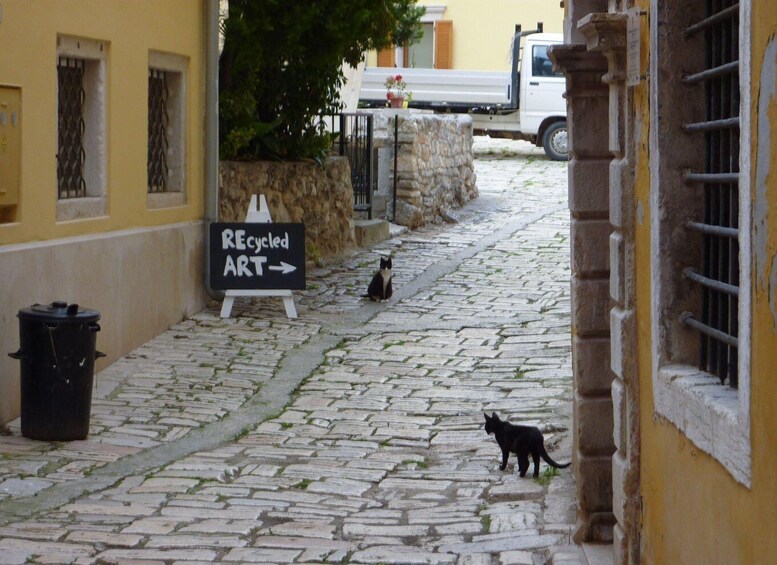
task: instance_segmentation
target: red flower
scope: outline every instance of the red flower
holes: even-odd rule
[[[402,80],[402,75],[399,74],[395,76],[395,81],[399,82],[400,81]]]

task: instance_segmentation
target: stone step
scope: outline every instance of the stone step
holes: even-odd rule
[[[389,222],[384,219],[372,219],[370,220],[354,220],[354,233],[356,245],[360,247],[366,247],[384,241],[390,237],[390,229]]]
[[[548,565],[613,565],[613,548],[612,544],[604,544],[584,543],[581,545],[569,545],[565,546],[561,545],[550,548],[552,554],[547,562]]]

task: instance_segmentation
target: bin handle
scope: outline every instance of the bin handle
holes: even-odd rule
[[[103,357],[107,357],[107,354],[104,353],[98,350],[96,350],[95,353],[95,359],[97,359]]]
[[[13,358],[18,360],[21,359],[23,354],[22,353],[20,348],[17,352],[12,353],[8,353],[9,357]]]
[[[96,332],[100,331],[101,328],[99,324],[94,322],[89,324],[89,331],[92,332]]]

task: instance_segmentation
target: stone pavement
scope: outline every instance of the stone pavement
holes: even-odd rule
[[[575,519],[574,478],[570,468],[551,475],[543,462],[540,480],[518,477],[512,466],[500,473],[498,445],[483,430],[483,412],[496,412],[512,421],[540,425],[554,460],[567,462],[571,456],[571,381],[566,164],[551,162],[528,143],[476,138],[476,167],[481,197],[457,213],[460,221],[403,234],[308,273],[308,289],[295,295],[299,319],[287,321],[280,299],[237,300],[231,320],[220,320],[218,304],[182,322],[96,375],[90,436],[81,442],[40,442],[21,438],[18,419],[0,430],[0,563],[154,564],[159,563],[399,563],[492,564],[587,563],[583,551],[569,541]],[[394,257],[394,298],[386,304],[360,299],[382,253]]]

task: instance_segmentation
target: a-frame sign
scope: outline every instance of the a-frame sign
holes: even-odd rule
[[[212,223],[210,227],[210,284],[213,289],[226,291],[220,315],[223,319],[229,317],[235,297],[282,297],[287,317],[296,319],[297,315],[291,291],[305,289],[305,239],[304,224],[282,223],[273,223],[264,195],[259,195],[259,205],[257,209],[257,195],[252,195],[245,223]]]

